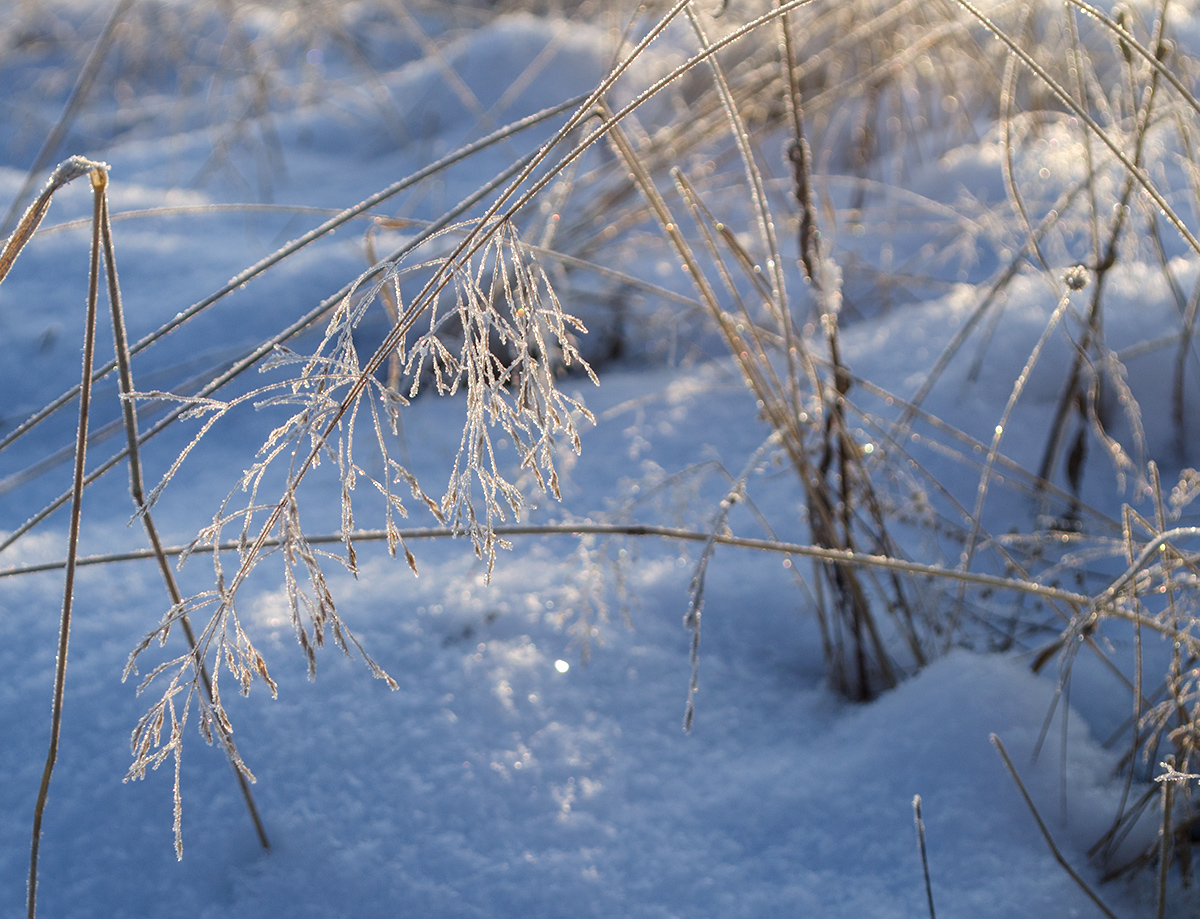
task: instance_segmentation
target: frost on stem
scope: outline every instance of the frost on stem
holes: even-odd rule
[[[204,423],[152,495],[155,500],[197,441],[231,410],[249,403],[260,409],[285,410],[285,417],[267,434],[252,463],[191,545],[212,550],[215,587],[178,603],[132,653],[125,674],[134,673],[139,657],[186,615],[204,611],[209,618],[196,643],[202,652],[182,655],[152,668],[139,688],[166,687],[133,731],[131,779],[173,757],[176,768],[176,804],[183,729],[194,703],[204,740],[225,743],[233,731],[218,690],[223,668],[244,695],[259,678],[275,693],[277,687],[238,614],[238,590],[265,556],[279,555],[291,624],[312,676],[327,635],[346,654],[359,653],[374,676],[396,689],[396,682],[371,658],[340,615],[322,564],[332,558],[356,576],[356,487],[366,481],[380,498],[371,507],[382,514],[392,555],[399,547],[415,572],[416,561],[401,539],[397,518],[407,516],[405,490],[435,518],[467,536],[490,573],[500,546],[494,527],[528,506],[520,486],[497,451],[506,441],[516,452],[516,468],[557,498],[560,489],[555,464],[559,438],[580,451],[577,417],[593,420],[583,404],[558,390],[557,373],[576,364],[596,383],[596,377],[575,347],[573,335],[587,331],[578,320],[564,312],[544,270],[509,221],[473,227],[482,244],[464,257],[413,266],[396,265],[369,285],[364,277],[337,306],[321,341],[309,356],[281,348],[260,369],[283,377],[225,402],[207,399],[189,406]],[[391,455],[397,444],[398,411],[417,393],[423,378],[443,397],[465,392],[465,415],[460,443],[441,499],[429,496],[413,474]],[[323,463],[336,472],[340,489],[340,554],[314,548],[301,517],[303,479]],[[370,358],[361,361],[353,332],[388,284],[398,305],[393,331]],[[399,297],[401,274],[434,269],[418,298],[405,308]],[[404,363],[407,396],[395,391],[376,372],[395,352]],[[365,425],[371,433],[370,462],[360,462],[355,436]],[[163,393],[137,393],[130,397],[192,402],[189,398]],[[201,673],[206,660],[211,672],[212,702],[204,696]],[[262,494],[282,482],[280,497],[271,504]],[[410,339],[409,334],[422,316],[429,327]],[[232,556],[237,568],[230,577],[223,564]],[[234,750],[230,759],[250,777]],[[180,846],[180,815],[176,812],[176,838]],[[497,427],[504,441],[492,442]]]
[[[1063,279],[1065,286],[1072,291],[1081,291],[1087,286],[1088,280],[1088,269],[1082,265],[1076,265],[1066,270],[1064,274]]]
[[[487,243],[467,262],[443,265],[453,292],[452,306],[444,310],[436,300],[428,308],[428,329],[416,339],[405,357],[404,370],[411,383],[410,396],[416,396],[424,374],[440,394],[453,395],[465,385],[467,405],[461,440],[439,511],[444,519],[471,539],[477,555],[493,568],[496,548],[505,544],[495,538],[494,527],[510,514],[517,518],[526,505],[520,488],[506,475],[496,453],[491,433],[498,426],[517,454],[520,469],[530,473],[539,488],[559,497],[555,455],[558,437],[565,438],[576,453],[580,448],[575,416],[594,420],[583,405],[557,388],[558,371],[578,364],[594,383],[597,377],[575,347],[574,334],[587,332],[578,319],[564,312],[543,268],[508,220],[487,228]]]

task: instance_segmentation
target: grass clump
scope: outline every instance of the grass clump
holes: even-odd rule
[[[327,637],[389,682],[339,612],[324,566],[358,572],[358,545],[378,539],[416,571],[415,536],[466,535],[489,574],[536,490],[558,497],[561,447],[579,451],[581,425],[596,421],[561,381],[573,369],[596,379],[591,356],[629,354],[631,324],[684,327],[686,358],[732,360],[765,427],[762,444],[722,486],[705,532],[625,521],[558,529],[695,539],[702,547],[687,601],[694,667],[684,724],[693,724],[706,576],[718,545],[737,544],[811,559],[811,575],[797,578],[817,621],[830,684],[847,697],[867,702],[957,643],[1020,650],[1039,668],[1057,665],[1064,700],[1079,650],[1093,652],[1130,695],[1124,805],[1095,852],[1113,873],[1153,863],[1189,874],[1197,723],[1194,536],[1185,514],[1198,489],[1186,431],[1196,395],[1193,331],[1200,288],[1188,266],[1200,253],[1190,214],[1200,203],[1190,166],[1200,107],[1189,88],[1197,64],[1172,38],[1172,3],[1100,11],[1080,0],[1062,4],[821,2],[699,4],[680,0],[630,12],[609,73],[587,95],[494,131],[324,221],[131,345],[37,412],[0,443],[5,450],[81,395],[74,487],[5,539],[9,547],[67,501],[79,512],[82,491],[109,467],[124,464],[171,602],[130,658],[127,674],[177,626],[190,633],[188,651],[150,665],[142,684],[158,696],[134,731],[132,777],[179,757],[189,712],[245,776],[219,690],[222,671],[245,694],[257,680],[277,688],[237,604],[250,575],[270,556],[280,563],[292,626],[310,672]],[[237,144],[250,143],[266,177],[279,150],[271,125],[282,110],[329,87],[281,80],[260,56],[302,49],[324,28],[367,83],[378,78],[361,30],[382,17],[429,61],[441,52],[405,7],[381,5],[362,20],[305,19],[294,9],[235,5],[224,19],[208,9],[227,55],[210,62],[225,102],[205,179],[235,165]],[[368,269],[190,388],[135,390],[127,363],[246,283],[340,227],[369,215]],[[252,407],[270,420],[245,471],[181,555],[211,554],[212,586],[184,597],[152,520],[196,446],[228,417]],[[941,297],[963,283],[973,288],[960,324],[906,392],[891,392],[847,354],[852,324]],[[551,124],[552,135],[430,221],[384,210],[397,195],[438,182],[457,162]],[[415,475],[399,441],[408,402],[426,392],[462,398],[462,437],[439,488]],[[73,130],[99,72],[122,61],[145,80],[165,63],[127,64],[138,33],[122,4],[89,60],[30,176]],[[1118,342],[1132,323],[1110,312],[1122,271],[1156,264],[1178,314],[1174,326]],[[940,199],[912,175],[969,145],[990,149],[1000,179],[971,200]],[[85,474],[89,386],[117,369],[127,445]],[[1005,331],[1005,309],[1041,285],[1047,306],[1020,365],[995,370],[989,348]],[[756,469],[777,458],[795,476],[801,512],[758,512],[759,537],[733,531],[750,519]],[[154,489],[143,492],[138,445],[189,420],[200,425]],[[997,417],[951,417],[948,390],[1002,377],[1008,394]],[[1009,450],[1035,388],[1056,377],[1039,450]],[[1132,365],[1141,355],[1166,353],[1174,376],[1167,399],[1146,407]],[[641,85],[620,82],[665,42],[677,52]],[[1157,807],[1158,842],[1130,854],[1135,828]],[[19,224],[0,260],[1,279],[41,215]],[[651,272],[662,257],[682,266],[687,284],[669,290]],[[413,232],[397,250],[379,257],[380,227]],[[278,16],[275,46],[254,39],[253,23]],[[458,25],[501,14],[473,6],[452,11]],[[133,406],[159,407],[161,419],[142,432]],[[598,349],[586,339],[594,317],[614,339]],[[1159,465],[1180,467],[1179,484],[1163,495]],[[403,524],[414,506],[434,525],[419,531]],[[669,304],[631,316],[634,296]],[[337,510],[310,497],[332,481]],[[1069,169],[1038,151],[1075,150]],[[1171,647],[1159,671],[1150,638]],[[1130,482],[1135,493],[1122,509],[1111,498]],[[593,294],[588,317],[573,313],[585,290]],[[260,386],[244,382],[255,366],[269,375]]]

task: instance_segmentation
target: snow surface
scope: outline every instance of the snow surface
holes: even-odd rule
[[[668,542],[548,536],[516,539],[490,580],[464,541],[412,541],[420,578],[377,546],[361,545],[358,579],[329,568],[339,608],[371,655],[399,684],[391,692],[357,661],[326,651],[311,682],[289,626],[278,570],[266,561],[241,602],[280,691],[226,699],[273,847],[260,850],[227,766],[189,730],[183,764],[184,860],[172,850],[170,768],[126,784],[129,732],[149,702],[119,678],[128,653],[167,608],[152,562],[84,568],[77,587],[62,745],[44,826],[38,906],[43,916],[334,917],[913,917],[927,914],[911,801],[922,796],[934,897],[940,916],[1041,919],[1098,914],[1050,853],[988,737],[1001,736],[1068,859],[1095,882],[1085,853],[1118,806],[1117,753],[1099,744],[1127,715],[1102,670],[1081,662],[1065,751],[1057,721],[1032,759],[1056,690],[1054,671],[1035,677],[1027,654],[952,651],[871,704],[851,706],[825,686],[817,630],[780,557],[720,547],[709,570],[696,728],[681,732],[691,637],[680,624],[698,551]],[[276,155],[248,143],[199,181],[214,144],[197,111],[175,111],[147,65],[143,122],[127,125],[100,105],[71,140],[112,165],[112,210],[244,202],[267,190],[276,210],[209,210],[116,221],[117,257],[131,338],[138,339],[325,216],[284,207],[344,208],[490,129],[592,88],[611,63],[612,33],[576,22],[521,14],[448,35],[442,62],[399,40],[374,92],[355,84],[329,48],[308,102],[275,116]],[[728,360],[692,358],[707,345],[691,317],[672,323],[648,308],[627,327],[646,357],[602,368],[599,389],[580,377],[564,382],[597,416],[577,460],[565,455],[563,504],[535,497],[534,522],[613,516],[630,501],[638,518],[705,528],[728,484],[717,475],[654,491],[654,485],[702,460],[736,474],[768,434]],[[0,915],[17,915],[24,903],[30,823],[45,750],[61,590],[59,573],[0,579]],[[89,214],[88,190],[72,187],[56,197],[48,223],[0,289],[4,430],[76,381],[88,227],[52,227]],[[134,361],[140,388],[170,388],[252,346],[363,270],[362,223],[302,251]],[[947,269],[945,293],[846,321],[844,358],[886,389],[907,397],[969,312],[1009,240],[997,233]],[[968,358],[954,363],[925,407],[985,442],[1057,297],[1037,274],[1015,281],[978,380],[968,381]],[[158,518],[169,543],[187,542],[248,465],[268,423],[252,412],[234,416],[203,442],[168,489]],[[1004,198],[994,134],[912,169],[912,186],[933,209]],[[1175,308],[1158,265],[1132,261],[1111,279],[1109,344],[1136,344],[1171,326]],[[403,416],[411,468],[435,489],[458,445],[462,399],[417,398]],[[1003,444],[1010,456],[1034,467],[1071,351],[1060,335],[1032,380]],[[416,217],[435,217],[549,134],[544,126],[449,171],[402,208]],[[83,554],[141,547],[120,470],[88,491]],[[69,461],[40,476],[2,482],[0,526],[9,531],[67,487]],[[779,537],[804,540],[799,493],[785,469],[758,473],[750,496],[794,528]],[[1,556],[4,566],[62,557],[67,522],[61,512]],[[1149,916],[1154,899],[1149,878],[1099,888],[1119,916]],[[1128,365],[1131,389],[1149,405],[1169,398],[1153,353]],[[1106,459],[1094,451],[1091,501],[1114,515],[1119,505]],[[39,430],[34,457],[69,445],[75,425],[69,410]],[[191,435],[177,429],[154,441],[144,462],[161,472]],[[624,98],[679,56],[669,42],[617,91]],[[976,472],[932,456],[931,469],[973,499]],[[29,157],[13,155],[0,168],[0,202],[16,195]],[[1046,148],[1049,199],[1079,161]],[[112,379],[98,387],[96,426],[118,416]],[[1030,507],[1002,495],[987,522],[995,530]],[[186,590],[204,590],[212,569],[194,557],[181,572]],[[1147,420],[1150,446],[1168,453],[1174,430]],[[446,80],[445,64],[471,89],[483,117]],[[612,595],[615,564],[632,600],[624,612]],[[1194,279],[1197,261],[1174,252],[1176,277]],[[336,488],[314,485],[314,499],[336,514]],[[690,296],[675,267],[655,280]],[[758,536],[749,517],[733,517],[733,529]],[[113,431],[93,451],[99,457],[122,438]],[[255,28],[282,28],[265,12]]]

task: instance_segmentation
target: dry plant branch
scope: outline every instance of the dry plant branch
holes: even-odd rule
[[[573,98],[508,125],[477,141],[460,148],[368,197],[358,204],[340,211],[313,229],[290,241],[268,256],[240,272],[214,292],[181,311],[167,323],[129,347],[130,356],[135,356],[227,296],[317,240],[333,232],[350,221],[363,215],[384,202],[509,137],[540,124],[577,106],[581,100]],[[79,394],[79,386],[65,392],[25,420],[0,441],[1,452]],[[103,364],[93,375],[93,383],[116,368],[116,360]],[[325,301],[326,310],[348,292],[347,288]],[[0,254],[0,282],[7,272],[8,264]],[[41,219],[40,215],[25,232],[31,237]],[[307,317],[303,327],[310,325],[322,314]],[[35,206],[45,198],[41,213],[49,202],[44,191]],[[456,217],[436,222],[439,227],[447,224]],[[389,258],[394,261],[398,255],[394,253]]]
[[[1017,787],[1047,845],[1055,859],[1063,869],[1108,919],[1118,919],[1115,915],[1077,871],[1073,868],[1063,855],[1055,842],[1010,758],[999,737],[993,733],[989,738],[1000,754],[1006,768]]]
[[[738,312],[726,311],[650,175],[649,168],[614,117],[606,112],[610,140],[651,210],[655,220],[695,286],[750,388],[781,442],[802,483],[815,543],[854,551],[859,510],[874,529],[872,540],[885,555],[892,552],[881,511],[856,443],[846,427],[844,409],[849,377],[841,364],[837,328],[841,283],[839,270],[819,247],[798,95],[789,92],[796,142],[796,189],[802,211],[801,256],[809,270],[825,345],[830,352],[831,380],[824,380],[817,371],[808,343],[795,333],[761,175],[747,140],[748,132],[720,64],[709,56],[709,67],[746,180],[752,216],[767,267],[765,273],[725,225],[715,219],[678,168],[671,173],[703,236],[708,255]],[[867,590],[852,569],[836,565],[817,567],[818,584],[827,580],[837,615],[827,615],[819,600],[818,614],[827,648],[836,649],[830,663],[834,681],[855,697],[865,699],[896,681],[897,675],[870,607]],[[787,369],[781,379],[772,362],[771,353],[724,263],[722,248],[727,248],[775,324],[781,344],[779,355]],[[911,631],[912,619],[898,581],[887,588],[915,661],[924,660],[919,638]],[[695,17],[691,18],[703,54],[713,47]],[[800,384],[807,381],[813,395],[808,403],[801,405]],[[786,20],[787,4],[773,10],[782,24]],[[787,85],[795,85],[794,70],[788,70]]]
[[[567,522],[559,524],[521,524],[496,526],[498,537],[539,536],[618,535],[640,537],[654,537],[729,546],[886,570],[919,576],[960,581],[988,588],[1009,590],[1063,603],[1084,609],[1097,602],[1087,595],[1025,579],[997,576],[864,553],[830,549],[813,545],[651,524],[617,524],[586,522]],[[356,530],[351,535],[355,543],[386,541],[396,535],[407,541],[452,538],[457,531],[450,527],[407,528],[391,533],[386,530]],[[242,547],[240,540],[229,540],[214,544],[166,546],[162,549],[168,557],[235,551]],[[78,566],[102,565],[120,562],[156,559],[155,551],[147,549],[85,557],[78,560]],[[0,569],[0,579],[63,569],[63,560]],[[338,534],[311,534],[307,538],[312,546],[343,543],[345,536]],[[263,545],[272,550],[284,544],[279,538],[268,538]],[[1168,637],[1176,636],[1176,632],[1163,632]]]
[[[35,916],[42,823],[59,746],[81,522],[83,493],[89,480],[85,473],[91,406],[99,277],[103,257],[113,318],[113,329],[123,393],[133,392],[107,199],[108,174],[106,165],[75,156],[59,166],[40,195],[24,213],[0,254],[0,282],[6,275],[44,217],[55,191],[77,178],[88,175],[93,189],[92,236],[79,405],[69,526],[62,609],[52,705],[50,742],[34,811],[27,901],[28,917]],[[125,400],[123,410],[129,445],[131,487],[136,505],[144,511],[135,419],[132,403]],[[176,602],[179,594],[151,517],[144,517],[153,551]],[[237,774],[244,796],[261,841],[266,845],[266,837],[243,775]],[[195,639],[185,618],[184,627],[192,653],[196,653]],[[236,768],[240,761],[231,743],[225,742],[225,748]]]
[[[93,183],[98,185],[100,204],[98,216],[102,238],[116,358],[120,382],[122,413],[127,441],[130,489],[136,513],[141,519],[173,607],[182,606],[183,598],[172,568],[164,554],[161,540],[150,509],[146,502],[140,455],[136,409],[133,401],[134,389],[127,340],[127,335],[118,281],[107,195],[107,173],[98,169],[93,175]],[[225,732],[219,719],[214,719],[221,748],[231,765],[243,799],[261,845],[265,850],[271,847],[248,782],[252,777],[239,754],[231,736]],[[199,656],[195,634],[188,617],[184,615],[179,620],[190,651],[197,660],[202,684],[210,707],[215,704],[213,683],[204,662]],[[177,857],[182,858],[182,840],[178,817],[182,806],[176,797],[175,842]]]
[[[143,444],[169,429],[196,404],[204,404],[205,400],[282,347],[287,342],[323,319],[356,290],[361,283],[383,273],[391,264],[404,258],[443,231],[498,187],[512,178],[529,160],[525,156],[429,224],[411,240],[352,282],[247,353],[188,397],[179,399],[168,394],[149,394],[154,397],[167,397],[183,403],[180,407],[170,411],[150,428],[139,436],[139,444]],[[67,491],[0,540],[0,552],[9,547],[70,499]],[[23,433],[78,393],[77,388],[65,394],[25,422],[18,430]],[[128,457],[126,448],[98,464],[87,476],[88,485]],[[237,276],[245,280],[270,266],[273,256]],[[167,473],[162,483],[150,492],[149,503],[153,504],[158,492],[182,462],[180,457]],[[169,323],[137,344],[146,346],[176,326]],[[217,295],[212,295],[184,312],[197,311],[215,301]],[[235,288],[227,283],[218,294],[229,293]],[[0,441],[0,450],[17,435],[15,431],[8,440]],[[291,243],[276,254],[293,251]],[[117,366],[114,360],[107,365],[108,372]],[[138,345],[130,347],[131,356],[137,352]],[[322,226],[327,232],[332,221]],[[541,112],[538,117],[546,117],[548,112]]]
[[[218,566],[218,592],[194,600],[202,606],[216,604],[211,620],[199,639],[201,648],[224,647],[229,626],[249,668],[241,671],[247,678],[263,671],[237,621],[235,597],[275,532],[283,539],[288,568],[300,563],[315,594],[305,600],[298,593],[298,581],[288,581],[298,635],[312,663],[311,648],[297,617],[301,605],[310,613],[316,639],[327,622],[340,642],[343,632],[314,556],[309,553],[298,517],[296,489],[321,456],[329,455],[343,475],[343,521],[351,523],[349,494],[359,471],[350,454],[356,415],[365,404],[375,413],[375,373],[393,352],[404,350],[406,337],[419,317],[428,313],[436,325],[436,298],[453,283],[464,330],[490,328],[498,321],[491,308],[498,293],[514,307],[521,330],[501,330],[500,339],[522,348],[520,361],[533,372],[513,373],[484,354],[486,335],[464,341],[466,361],[459,363],[430,337],[414,354],[432,360],[436,376],[444,381],[466,370],[471,410],[450,487],[437,513],[450,516],[474,538],[476,550],[491,562],[496,544],[493,527],[500,497],[516,512],[520,497],[498,474],[479,409],[485,408],[516,443],[532,473],[553,492],[556,487],[550,452],[555,431],[575,441],[570,413],[581,407],[559,395],[540,362],[545,354],[539,323],[548,323],[565,361],[579,360],[563,333],[569,319],[561,313],[529,249],[515,237],[511,218],[580,155],[607,126],[577,144],[513,202],[518,190],[557,145],[593,114],[594,106],[641,53],[688,4],[681,0],[655,23],[630,54],[607,75],[553,138],[519,168],[516,176],[428,280],[369,359],[360,363],[348,333],[359,313],[348,297],[380,269],[398,270],[399,257],[358,278],[338,304],[326,343],[335,350],[309,365],[297,382],[296,396],[311,403],[274,434],[267,454],[245,481],[253,496],[268,465],[290,443],[295,445],[283,497],[254,522],[257,536],[246,531],[258,509],[253,500],[240,515],[244,532],[237,569],[226,581]],[[165,714],[167,701],[179,679],[178,673],[158,706],[138,728],[137,736],[154,744],[152,725]],[[677,70],[681,74],[752,28],[746,26],[711,46]],[[477,476],[482,487],[489,519],[478,520],[470,496],[470,480]],[[639,95],[626,107],[625,114],[673,81],[667,76]],[[516,405],[509,408],[497,388],[512,381],[520,387]],[[166,751],[140,746],[134,773]],[[516,286],[512,288],[500,255],[507,251],[515,254]],[[220,514],[201,540],[216,540],[226,521]],[[415,481],[398,466],[389,466],[388,476],[395,474],[416,489]],[[527,304],[550,296],[551,308],[532,311]],[[353,568],[353,548],[346,525],[346,563]],[[496,276],[488,287],[481,274],[494,262]],[[775,10],[758,21],[766,22],[780,14]],[[300,441],[308,437],[312,445],[300,451]],[[372,298],[386,278],[366,293]],[[387,677],[372,664],[375,675]],[[168,628],[175,612],[162,625]]]
[[[93,187],[94,206],[87,303],[85,320],[81,386],[64,586],[52,704],[49,747],[34,810],[27,895],[27,919],[35,918],[42,822],[59,746],[78,548],[84,486],[84,474],[91,391],[90,383],[94,353],[100,261],[102,204],[104,192],[105,166],[77,157],[60,166],[39,198],[23,216],[0,258],[0,278],[5,274],[47,209],[54,190],[84,174],[90,175]]]
[[[920,795],[915,795],[913,801],[914,821],[918,839],[918,847],[922,865],[924,882],[930,919],[936,919],[926,844],[925,826],[922,814],[922,803]]]

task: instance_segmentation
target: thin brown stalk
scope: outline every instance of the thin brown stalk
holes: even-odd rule
[[[51,735],[44,769],[35,805],[30,853],[30,868],[27,892],[27,919],[35,918],[41,831],[50,783],[57,757],[62,718],[69,641],[84,486],[84,473],[90,408],[92,367],[94,355],[101,234],[103,183],[93,170],[94,210],[82,367],[82,376],[73,481],[72,501],[65,568],[63,607],[61,617],[51,715]]]
[[[1095,851],[1103,849],[1106,860],[1114,855],[1119,840],[1121,827],[1127,819],[1129,802],[1134,778],[1132,765],[1137,752],[1141,748],[1143,709],[1143,656],[1142,625],[1140,619],[1134,623],[1134,673],[1133,712],[1127,726],[1131,732],[1127,756],[1130,767],[1124,769],[1121,798],[1111,828],[1097,844]],[[1133,519],[1134,514],[1131,508],[1125,507],[1123,517],[1123,537],[1126,565],[1131,566],[1135,561],[1134,548]],[[1138,600],[1136,583],[1133,588],[1133,599]]]
[[[768,449],[776,445],[779,437],[778,433],[774,433],[751,455],[742,472],[734,481],[730,489],[722,500],[710,526],[710,538],[704,545],[689,587],[689,603],[684,622],[686,627],[692,632],[691,657],[692,671],[685,710],[684,731],[689,733],[693,725],[695,712],[695,698],[699,688],[699,654],[704,594],[707,571],[715,549],[718,534],[727,530],[728,517],[734,506],[743,499],[746,483],[750,476],[760,465]]]
[[[915,795],[913,801],[914,819],[918,840],[919,853],[921,860],[930,919],[936,919],[927,851],[925,827],[922,815],[922,801],[920,795]]]
[[[1172,774],[1174,770],[1174,757],[1168,757],[1164,763],[1168,769],[1168,774],[1159,778],[1161,789],[1161,824],[1159,834],[1159,840],[1156,919],[1164,919],[1165,914],[1167,878],[1173,852],[1172,837],[1171,812],[1173,801],[1174,780]]]
[[[1081,139],[1084,146],[1089,204],[1089,225],[1093,247],[1093,257],[1098,265],[1100,240],[1099,215],[1095,178],[1097,174],[1092,138],[1088,130],[1080,130]],[[1066,16],[1071,42],[1071,51],[1076,81],[1076,91],[1084,108],[1090,108],[1090,98],[1088,92],[1088,81],[1085,76],[1086,56],[1081,53],[1078,25],[1074,11],[1067,9]]]
[[[643,164],[618,124],[610,128],[610,138],[717,324],[749,385],[775,429],[805,489],[814,541],[819,545],[855,550],[853,511],[858,503],[854,488],[871,488],[857,463],[857,449],[845,428],[842,399],[849,384],[839,362],[835,308],[831,304],[838,291],[821,289],[826,272],[816,269],[824,257],[816,246],[815,224],[803,247],[814,267],[812,279],[820,301],[822,324],[831,352],[835,387],[825,388],[806,349],[801,354],[815,390],[824,420],[825,455],[819,463],[809,455],[805,432],[812,423],[801,409],[796,392],[797,370],[791,363],[797,347],[787,346],[788,382],[781,384],[760,341],[750,348],[733,317],[726,313]],[[852,568],[836,565],[823,568],[839,609],[838,625],[848,629],[852,667],[846,653],[838,652],[830,662],[836,682],[856,698],[869,699],[878,688],[893,685],[897,677],[862,586]],[[753,261],[721,227],[721,233],[760,292],[772,315],[778,316],[786,343],[791,318],[780,303],[786,292],[775,284],[768,289]],[[755,195],[755,212],[768,253],[775,252],[764,196]],[[722,96],[734,138],[744,138],[745,128],[726,90]],[[749,185],[756,187],[757,167],[746,144],[739,142],[739,150]],[[704,227],[695,193],[688,183],[680,186],[699,223]],[[836,456],[841,489],[837,496],[830,493],[830,464]],[[718,87],[728,90],[721,68],[712,66]],[[750,336],[758,336],[755,322],[747,322]],[[799,180],[808,188],[807,164]],[[917,642],[912,642],[918,660],[922,656]],[[703,48],[711,47],[698,28]],[[712,249],[711,238],[705,228],[705,238]],[[724,267],[721,275],[729,283]]]
[[[924,577],[941,578],[1030,595],[1084,609],[1096,601],[1087,595],[1023,579],[969,572],[879,555],[826,548],[807,544],[689,530],[684,528],[647,524],[609,524],[589,522],[565,522],[560,524],[524,524],[500,525],[495,528],[497,536],[594,535],[622,535],[640,537],[657,537],[693,542],[712,541],[717,544],[859,566],[879,568]],[[453,527],[423,527],[398,530],[356,530],[352,535],[355,542],[385,541],[399,534],[404,540],[445,539],[459,535]],[[240,540],[227,540],[214,545],[167,546],[162,550],[169,558],[190,554],[202,555],[246,548]],[[79,567],[157,558],[151,549],[84,557],[78,560]],[[63,569],[66,563],[60,560],[0,569],[0,579]],[[306,536],[311,545],[342,543],[346,537],[340,533]],[[280,538],[269,537],[263,543],[264,549],[282,546]],[[1165,630],[1163,636],[1172,639],[1182,633]]]
[[[122,397],[122,412],[127,441],[130,489],[135,509],[142,522],[153,551],[173,608],[182,607],[183,599],[172,568],[165,555],[160,537],[151,512],[146,504],[139,445],[136,409],[131,397],[134,391],[126,331],[116,267],[115,252],[108,209],[107,188],[107,172],[98,168],[93,174],[93,183],[97,185],[101,201],[99,215],[114,339],[114,345]],[[270,844],[232,738],[224,731],[221,719],[212,719],[218,728],[221,746],[231,764],[243,798],[262,848],[269,849]],[[189,617],[185,614],[180,617],[179,622],[200,673],[201,681],[210,705],[215,703],[212,681],[198,649],[195,635]],[[182,839],[176,826],[176,848],[178,856],[182,856]]]
[[[998,751],[1008,771],[1032,815],[1047,845],[1055,859],[1080,888],[1108,919],[1117,919],[1116,916],[1075,869],[1069,863],[1059,849],[1028,792],[1000,739],[996,734],[991,734],[989,738]]]

